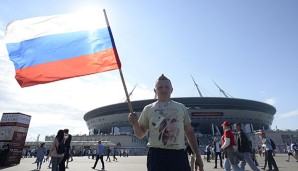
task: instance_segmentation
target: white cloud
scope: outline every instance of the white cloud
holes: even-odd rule
[[[276,119],[280,118],[281,119],[293,117],[298,116],[298,109],[296,110],[285,113],[276,115],[277,118]]]
[[[276,98],[272,98],[265,100],[265,103],[272,105],[274,105],[276,102],[277,101]]]

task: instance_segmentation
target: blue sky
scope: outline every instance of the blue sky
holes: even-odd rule
[[[122,65],[122,70],[129,91],[137,84],[136,88],[130,99],[134,100],[154,98],[153,88],[154,82],[162,73],[171,79],[174,87],[173,97],[194,97],[199,96],[191,78],[192,74],[204,96],[210,96],[223,97],[212,81],[213,80],[223,89],[235,98],[255,100],[271,104],[278,110],[271,128],[288,129],[297,129],[298,113],[298,68],[298,0],[253,0],[247,1],[225,0],[216,0],[163,1],[153,0],[149,1],[135,0],[120,1],[112,0],[76,0],[50,0],[39,1],[27,0],[22,1],[10,0],[2,0],[0,10],[0,112],[22,112],[32,116],[29,132],[27,140],[35,140],[38,134],[42,136],[56,134],[57,130],[68,127],[73,134],[84,134],[88,132],[83,116],[86,112],[101,106],[120,102],[125,96],[118,70],[25,88],[20,88],[14,78],[15,73],[13,64],[8,58],[3,39],[7,23],[15,20],[33,17],[70,13],[93,8],[106,10]]]

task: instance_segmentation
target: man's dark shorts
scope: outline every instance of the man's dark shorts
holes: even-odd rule
[[[150,171],[190,171],[190,166],[188,158],[187,153],[184,149],[178,150],[173,150],[157,148],[149,148],[149,150],[147,156],[147,170]]]

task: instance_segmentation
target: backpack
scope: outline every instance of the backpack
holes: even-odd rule
[[[57,148],[56,146],[57,154],[64,154],[66,150],[66,149],[63,139],[61,142],[60,141]]]
[[[276,148],[276,146],[273,140],[271,139],[270,138],[270,143],[272,147],[273,150],[277,149]]]

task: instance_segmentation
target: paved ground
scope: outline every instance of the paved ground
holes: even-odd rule
[[[105,171],[146,171],[146,156],[131,156],[127,157],[118,157],[118,162],[105,162],[106,167]],[[91,171],[94,169],[90,168],[93,166],[95,160],[89,159],[86,157],[74,157],[74,161],[69,163],[69,167],[66,171]],[[275,158],[276,162],[280,169],[280,171],[298,171],[298,163],[292,157],[290,162],[286,162],[287,156],[286,154],[278,154]],[[22,159],[20,164],[14,166],[2,168],[0,166],[0,170],[7,171],[37,171],[36,164],[31,164],[36,160],[33,158],[25,158],[27,159]],[[210,163],[205,161],[204,160],[205,170],[206,171],[212,170],[217,171],[223,171],[223,169],[213,169],[214,165],[213,159]],[[48,162],[43,163],[41,170],[46,171],[52,171],[48,167]],[[258,157],[258,161],[262,167],[264,163],[264,157]],[[101,165],[100,160],[97,167],[95,170],[101,170]],[[245,169],[250,170],[249,166]]]

